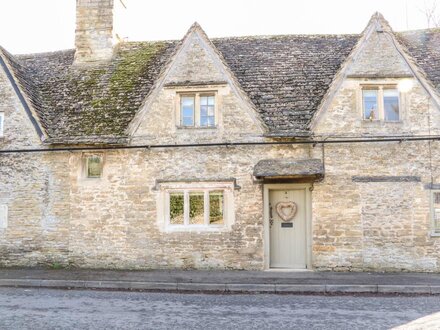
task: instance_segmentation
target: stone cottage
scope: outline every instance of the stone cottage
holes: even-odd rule
[[[5,266],[65,265],[96,268],[288,269],[440,272],[440,29],[394,32],[381,14],[374,14],[362,34],[344,35],[292,35],[209,39],[198,24],[194,24],[180,41],[114,43],[113,34],[113,0],[77,0],[76,50],[15,56],[0,47],[0,265]]]

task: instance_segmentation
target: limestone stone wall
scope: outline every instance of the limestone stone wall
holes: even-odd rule
[[[1,157],[0,179],[7,184],[0,187],[0,202],[8,204],[10,213],[8,228],[0,232],[0,265],[23,266],[60,264],[96,268],[176,268],[227,269],[263,269],[263,225],[262,184],[254,181],[251,174],[253,168],[263,154],[270,158],[284,157],[305,158],[308,153],[305,147],[254,147],[232,148],[219,147],[215,149],[188,149],[111,151],[104,154],[105,160],[104,173],[102,179],[85,179],[82,174],[84,153],[55,153]],[[156,180],[179,180],[186,179],[213,180],[235,178],[239,188],[234,190],[235,220],[230,230],[219,232],[163,232],[157,216],[157,199],[160,191],[155,190]]]
[[[411,78],[377,79],[357,78],[358,79],[350,78],[344,81],[329,106],[323,113],[313,133],[318,136],[333,137],[386,136],[419,135],[440,134],[440,112],[435,106],[417,79]],[[371,121],[363,119],[362,106],[362,85],[369,84],[388,85],[389,84],[397,86],[403,81],[411,86],[410,90],[400,92],[400,122]]]
[[[315,268],[323,270],[440,271],[440,238],[433,235],[430,214],[430,186],[439,184],[440,174],[437,164],[440,160],[439,143],[426,141],[404,142],[364,143],[329,145],[314,148],[311,153],[316,156],[324,155],[326,177],[322,182],[315,184],[313,194],[313,263]],[[314,132],[317,136],[332,138],[382,136],[440,135],[440,111],[415,77],[410,78],[408,67],[392,44],[389,35],[373,33],[372,37],[366,42],[355,62],[348,70],[349,77],[344,81],[316,125]],[[363,120],[361,84],[393,84],[398,86],[403,79],[410,83],[411,89],[400,92],[400,106],[401,120],[397,123]]]
[[[67,265],[69,252],[68,246],[69,224],[70,220],[69,177],[67,172],[68,162],[65,155],[54,155],[49,156],[42,154],[11,155],[1,154],[0,159],[0,204],[8,206],[8,227],[0,230],[0,264],[8,266],[24,266],[47,265],[58,263]]]
[[[430,212],[430,193],[431,173],[433,183],[438,183],[440,178],[436,164],[440,156],[437,142],[431,145],[433,164],[431,172],[429,147],[427,142],[405,142],[401,143],[386,143],[325,146],[326,177],[323,181],[314,185],[313,198],[313,264],[316,269],[329,270],[424,271],[440,271],[439,237],[431,236],[432,230]],[[356,181],[361,176],[363,180]]]
[[[268,148],[264,147],[228,148],[213,148],[155,150],[132,152],[115,152],[106,154],[106,168],[103,179],[93,182],[75,179],[78,172],[72,171],[71,211],[70,256],[73,263],[84,266],[98,267],[161,268],[201,268],[261,269],[263,265],[263,242],[262,185],[254,182],[251,174],[253,167],[259,160],[262,153],[272,157],[304,157],[307,151],[302,148]],[[158,180],[180,181],[184,179],[213,180],[221,180],[226,178],[236,178],[239,189],[234,190],[235,214],[235,221],[230,231],[220,232],[164,232],[160,230],[163,219],[157,219],[157,200],[160,192],[154,189]],[[78,154],[72,157],[72,165],[81,161]]]
[[[370,77],[387,77],[412,76],[412,74],[409,67],[397,50],[396,45],[392,42],[392,38],[387,27],[383,27],[384,32],[380,33],[376,32],[377,25],[371,34],[367,34],[365,40],[355,61],[350,67],[348,71],[348,76],[359,76],[366,75]]]

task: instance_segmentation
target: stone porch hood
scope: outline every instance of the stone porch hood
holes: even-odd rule
[[[288,159],[271,159],[261,160],[255,165],[253,175],[258,179],[273,179],[277,180],[282,179],[292,179],[307,182],[320,181],[324,176],[324,165],[320,159],[303,159],[305,160],[292,159],[286,158]]]

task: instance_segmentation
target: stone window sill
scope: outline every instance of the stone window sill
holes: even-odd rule
[[[397,124],[403,124],[403,121],[391,121],[375,120],[371,120],[363,119],[362,122],[362,124],[367,125],[378,125]]]
[[[177,129],[182,130],[211,130],[216,129],[219,127],[217,126],[208,126],[210,127],[195,126],[189,127],[191,126],[176,126]]]
[[[440,232],[431,232],[430,236],[433,237],[440,237]]]
[[[211,226],[197,225],[186,226],[180,225],[169,225],[165,227],[165,232],[169,233],[180,232],[225,232],[230,231],[230,227],[223,225],[216,225],[218,226],[212,225]]]

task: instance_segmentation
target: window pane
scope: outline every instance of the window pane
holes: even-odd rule
[[[207,125],[208,127],[212,127],[215,126],[215,121],[214,117],[207,117]]]
[[[181,101],[181,119],[182,117],[181,124],[184,126],[193,126],[194,124],[194,97],[192,96],[182,96]]]
[[[171,193],[170,196],[170,224],[173,225],[183,225],[184,223],[184,194],[182,193]]]
[[[387,89],[385,90],[384,91],[384,109],[385,121],[398,121],[399,119],[399,95],[398,90],[392,89]]]
[[[204,105],[201,105],[200,112],[201,117],[203,116],[207,116],[208,114],[208,106]]]
[[[183,110],[182,111],[183,117],[188,117],[192,118],[193,116],[194,110],[191,108],[183,107]]]
[[[200,114],[201,118],[200,121],[200,125],[204,127],[208,127],[215,126],[215,97],[213,96],[201,96],[200,99]]]
[[[200,119],[200,125],[204,127],[209,126],[209,124],[208,117],[206,116],[202,116]]]
[[[378,113],[377,102],[377,90],[363,90],[363,103],[364,115],[364,119],[368,119],[372,120],[379,119]]]
[[[189,214],[190,218],[189,220],[189,224],[204,224],[204,193],[202,192],[191,192],[189,195],[189,201],[190,205]]]
[[[436,208],[434,210],[434,232],[439,233],[440,233],[440,209]]]
[[[192,96],[183,96],[182,99],[182,106],[194,107],[194,97]]]
[[[210,192],[209,195],[209,223],[212,224],[222,224],[224,223],[223,218],[223,209],[224,207],[223,194],[222,190],[217,192]]]
[[[439,204],[440,206],[440,192],[435,192],[434,195],[434,202],[435,204]]]
[[[87,159],[87,177],[90,178],[97,178],[101,177],[102,171],[102,160],[100,156],[89,156]]]
[[[193,118],[189,117],[184,117],[182,121],[182,125],[185,126],[194,126],[194,122]]]

